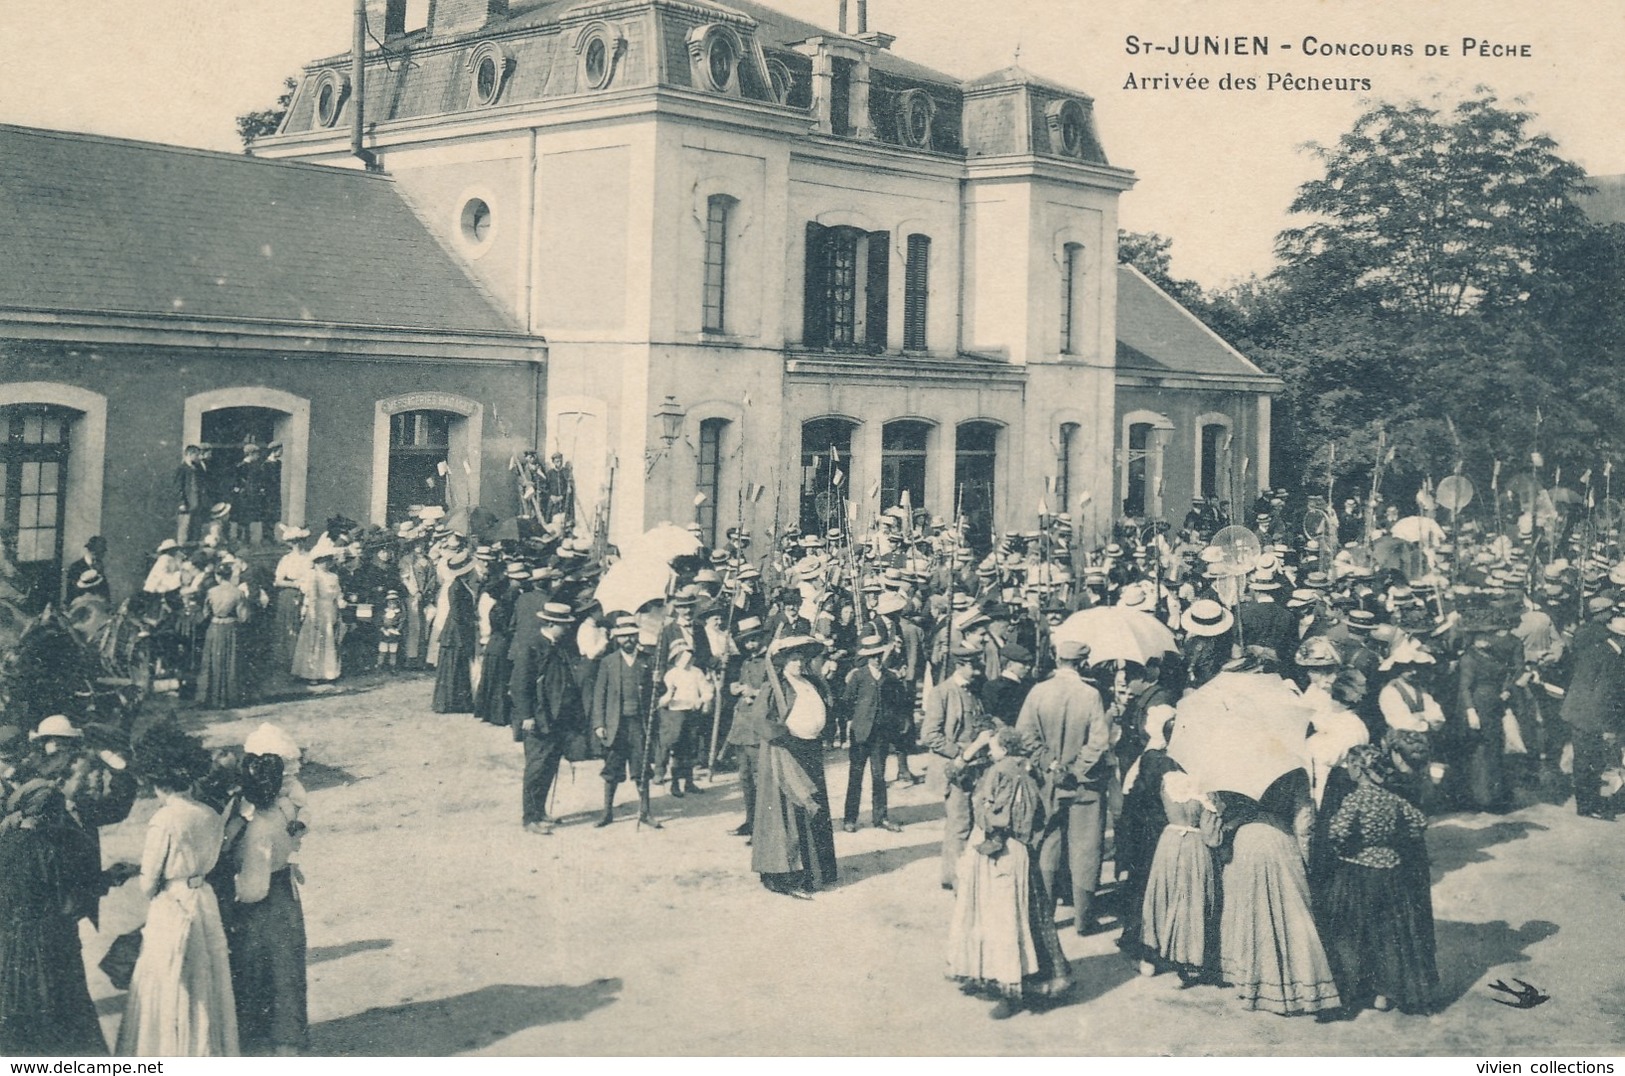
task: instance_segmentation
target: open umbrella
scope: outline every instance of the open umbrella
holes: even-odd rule
[[[699,551],[701,545],[691,533],[666,522],[626,543],[621,558],[604,573],[596,588],[595,595],[604,610],[634,612],[644,605],[665,598],[673,576],[671,563],[676,557],[693,555]]]
[[[1081,642],[1090,648],[1090,661],[1096,663],[1113,660],[1131,661],[1143,664],[1149,659],[1175,651],[1177,646],[1173,633],[1149,612],[1112,606],[1098,606],[1075,613],[1054,630],[1052,637],[1057,642],[1064,640]]]
[[[1440,525],[1434,520],[1424,516],[1409,516],[1396,521],[1391,531],[1393,538],[1426,546],[1434,546],[1446,542],[1446,536]]]
[[[1175,729],[1168,754],[1198,781],[1204,791],[1232,791],[1258,800],[1278,777],[1304,765],[1305,738],[1313,711],[1288,681],[1262,673],[1222,672],[1202,687],[1184,696],[1177,705]]]

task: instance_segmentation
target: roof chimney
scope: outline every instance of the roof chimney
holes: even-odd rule
[[[867,17],[867,11],[868,5],[867,0],[857,0],[857,32],[860,37],[868,32]]]
[[[372,39],[379,43],[386,43],[405,34],[407,8],[407,0],[366,0],[365,5],[366,30]]]
[[[437,37],[460,34],[478,30],[494,19],[506,17],[509,10],[509,0],[432,0],[429,21],[430,34]]]
[[[355,0],[354,17],[354,29],[351,58],[351,74],[352,154],[359,159],[368,171],[377,171],[379,166],[377,158],[364,144],[365,125],[364,114],[365,92],[365,59],[369,14],[369,0]]]

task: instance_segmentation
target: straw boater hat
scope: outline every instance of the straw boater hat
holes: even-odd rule
[[[1203,637],[1214,637],[1222,635],[1231,629],[1234,623],[1233,614],[1217,601],[1209,599],[1195,601],[1186,611],[1180,623],[1188,635]]]
[[[1342,659],[1335,645],[1328,639],[1323,636],[1312,636],[1304,641],[1297,651],[1294,660],[1300,668],[1320,668],[1341,666]]]
[[[870,635],[865,637],[859,642],[858,657],[865,657],[876,656],[884,653],[887,648],[886,642],[879,635]]]
[[[758,638],[766,632],[761,618],[752,616],[740,619],[735,626],[737,638],[742,641]]]
[[[156,549],[156,553],[160,555],[180,548],[178,542],[172,538],[166,538],[160,542]]]
[[[1614,615],[1607,623],[1607,629],[1614,634],[1618,635],[1625,636],[1625,615]]]
[[[1134,610],[1149,610],[1155,607],[1154,588],[1141,583],[1135,583],[1124,587],[1120,593],[1118,604],[1119,608]]]
[[[92,589],[102,584],[103,578],[99,571],[94,568],[90,568],[83,572],[76,581],[77,586],[83,589]]]
[[[1360,609],[1354,609],[1349,612],[1345,619],[1347,627],[1354,631],[1364,631],[1368,632],[1374,629],[1377,623],[1375,615],[1368,610]]]
[[[573,610],[571,606],[557,602],[546,602],[536,613],[537,618],[546,623],[566,625],[574,622]]]
[[[635,639],[639,634],[639,625],[636,617],[628,614],[617,618],[610,632],[611,638],[618,639],[630,637]]]
[[[891,591],[882,594],[876,601],[876,612],[882,615],[889,615],[899,613],[906,609],[908,604],[907,600],[895,591]]]
[[[473,558],[469,550],[464,548],[451,556],[446,562],[446,567],[449,572],[456,574],[471,570]]]
[[[1396,668],[1411,666],[1429,665],[1437,663],[1435,657],[1412,639],[1401,639],[1391,653],[1379,664],[1379,671],[1390,671]],[[1625,618],[1619,618],[1624,625]]]
[[[798,656],[805,657],[814,655],[824,650],[824,644],[814,637],[805,635],[788,635],[775,640],[768,648],[770,655],[782,662]]]
[[[217,521],[225,520],[231,513],[231,504],[224,502],[220,502],[213,505],[210,511],[210,518]]]
[[[46,717],[29,735],[29,739],[35,741],[48,738],[67,739],[83,739],[83,733],[73,725],[68,717],[59,714]]]

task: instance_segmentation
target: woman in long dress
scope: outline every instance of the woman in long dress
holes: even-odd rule
[[[504,582],[496,594],[488,615],[490,631],[482,660],[482,672],[479,686],[475,693],[474,712],[481,720],[494,725],[505,726],[510,724],[508,687],[513,664],[509,659],[510,646],[517,630],[536,631],[536,625],[517,625],[514,621],[514,612],[523,581],[529,575],[521,564],[514,563],[505,571]]]
[[[234,565],[220,570],[215,582],[204,595],[204,604],[209,617],[196,693],[199,704],[206,708],[228,708],[238,705],[242,698],[243,681],[238,642],[239,625],[247,621],[250,614],[249,605],[238,580],[238,569]]]
[[[1390,752],[1368,746],[1355,749],[1347,763],[1357,780],[1357,789],[1344,799],[1328,825],[1328,838],[1336,857],[1325,895],[1323,916],[1340,992],[1350,1005],[1369,1004],[1384,1011],[1396,1005],[1402,1012],[1423,1013],[1430,1011],[1438,981],[1430,876],[1425,843],[1426,815],[1388,787],[1397,775]]]
[[[819,883],[832,884],[837,876],[833,828],[823,764],[822,734],[829,719],[827,697],[819,682],[809,676],[804,666],[822,653],[822,644],[808,636],[789,636],[778,641],[771,649],[769,677],[770,699],[763,721],[772,735],[760,745],[752,849],[752,870],[759,874],[764,886],[775,893],[807,898]]]
[[[289,549],[279,560],[274,571],[274,597],[273,661],[270,668],[284,671],[291,670],[300,632],[300,627],[304,580],[311,570],[311,560],[303,545],[309,533],[302,528],[284,532]]]
[[[436,624],[439,630],[436,682],[432,702],[432,710],[437,713],[473,713],[474,707],[472,664],[478,639],[477,601],[471,553],[465,548],[445,563],[450,576],[445,588],[445,620]]]
[[[989,1016],[1002,1020],[1014,1014],[1032,993],[1054,998],[1071,987],[1070,969],[1054,926],[1053,901],[1046,891],[1033,849],[1043,832],[1043,795],[1018,733],[1007,728],[980,732],[967,753],[986,747],[994,761],[978,778],[973,794],[973,814],[977,823],[957,863],[954,910],[948,944],[948,973],[966,993],[988,993],[999,999]]]
[[[1313,806],[1306,772],[1298,768],[1278,779],[1258,801],[1231,791],[1211,793],[1220,808],[1228,855],[1220,877],[1223,896],[1220,923],[1221,966],[1225,979],[1233,985],[1247,1008],[1287,1015],[1333,1011],[1342,1005],[1331,969],[1313,918],[1305,865],[1313,830]]]
[[[1212,851],[1222,837],[1215,805],[1189,774],[1177,769],[1163,776],[1158,791],[1166,822],[1155,846],[1141,906],[1141,942],[1154,961],[1173,968],[1187,984],[1197,981],[1215,967],[1217,954],[1218,874]]]
[[[285,784],[285,768],[297,771],[298,749],[289,736],[274,726],[264,725],[247,739],[243,762],[242,831],[231,847],[235,879],[235,901],[228,937],[241,1045],[245,1053],[294,1055],[307,1045],[306,931],[298,891],[297,855],[306,826],[301,808]]]
[[[209,772],[211,759],[199,742],[170,723],[150,729],[136,745],[136,766],[154,782],[161,806],[149,821],[139,879],[142,894],[150,899],[141,950],[133,972],[115,1053],[126,1056],[237,1056],[238,1036],[227,944],[215,893],[206,877],[220,857],[225,825],[220,814],[193,799],[188,789]]]
[[[104,885],[96,843],[69,818],[63,795],[53,780],[39,778],[24,783],[9,796],[0,828],[0,1056],[106,1055],[107,1047],[87,985],[77,920],[93,913]]]
[[[311,682],[328,682],[336,680],[341,675],[338,634],[340,617],[341,583],[334,569],[334,556],[324,554],[313,561],[310,572],[305,576],[302,589],[304,613],[295,650],[292,672],[294,677]]]

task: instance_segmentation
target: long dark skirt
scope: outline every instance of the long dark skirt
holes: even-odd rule
[[[504,726],[510,725],[510,703],[508,693],[513,664],[508,657],[510,638],[494,632],[484,654],[480,683],[474,697],[474,714],[489,724]]]
[[[209,623],[203,649],[195,698],[201,706],[211,708],[228,708],[238,705],[242,697],[242,688],[239,664],[238,642],[239,624],[235,621],[217,621]]]
[[[288,868],[273,874],[267,898],[252,904],[237,904],[228,935],[240,1044],[244,1054],[264,1054],[278,1048],[305,1048],[308,1029],[306,968],[306,934],[302,910]]]
[[[66,916],[51,917],[0,924],[0,1055],[19,1056],[58,1055],[106,1056],[108,1050],[87,985],[76,921]]]
[[[460,645],[454,635],[440,646],[436,665],[437,673],[431,709],[437,713],[472,713],[475,707],[471,675],[472,647]]]
[[[1341,996],[1349,1004],[1367,1003],[1374,995],[1388,996],[1401,1011],[1415,1013],[1430,1012],[1438,982],[1430,892],[1418,891],[1418,873],[1404,866],[1384,869],[1368,867],[1339,860],[1326,891],[1324,918],[1329,930],[1328,949]]]
[[[286,677],[292,666],[300,630],[302,598],[300,590],[296,587],[280,586],[276,589],[273,626],[273,656],[270,667]]]
[[[752,848],[752,868],[771,887],[811,889],[818,883],[833,884],[838,876],[827,785],[824,774],[822,741],[791,738],[785,741],[761,744]],[[797,805],[780,782],[780,766],[797,768],[812,785],[812,799],[819,809],[811,812]]]

